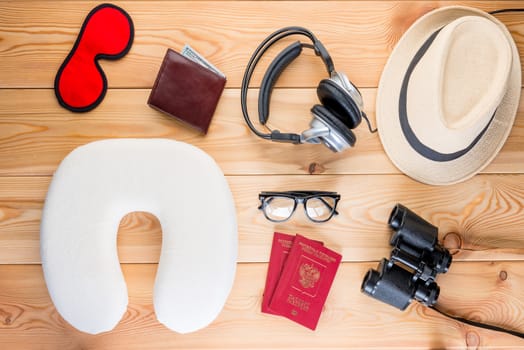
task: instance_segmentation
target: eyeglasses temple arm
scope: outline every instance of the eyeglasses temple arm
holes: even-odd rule
[[[320,197],[318,198],[331,210],[332,210],[335,215],[339,215],[338,211],[327,202],[324,198]],[[335,208],[338,200],[338,199],[335,199]]]
[[[263,210],[265,208],[266,204],[269,204],[273,199],[273,197],[269,197],[266,201],[266,197],[264,196],[259,195],[259,199],[261,202],[261,203],[258,208],[259,210]]]

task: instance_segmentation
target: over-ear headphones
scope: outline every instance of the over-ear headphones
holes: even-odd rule
[[[365,118],[371,131],[371,127],[363,109],[363,100],[358,88],[352,84],[344,73],[336,72],[333,61],[323,44],[317,39],[311,31],[301,27],[285,27],[271,34],[258,46],[247,65],[241,88],[241,105],[244,118],[249,127],[257,136],[271,141],[286,142],[297,144],[303,143],[324,144],[333,151],[338,152],[354,146],[357,137],[351,130],[359,125],[362,119]],[[265,52],[278,41],[290,35],[302,35],[307,37],[311,40],[312,44],[297,41],[286,48],[275,58],[268,68],[261,83],[258,101],[259,122],[265,126],[269,116],[269,106],[271,93],[278,78],[283,71],[302,51],[303,47],[313,49],[316,55],[320,56],[329,74],[329,78],[321,80],[317,88],[317,95],[321,103],[313,106],[311,110],[313,118],[310,124],[311,128],[299,134],[289,133],[282,133],[277,130],[273,130],[269,133],[263,133],[256,129],[249,118],[247,110],[247,94],[249,83],[256,65]]]

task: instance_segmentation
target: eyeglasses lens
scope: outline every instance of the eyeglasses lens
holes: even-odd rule
[[[306,212],[309,218],[315,221],[325,221],[329,219],[334,211],[336,202],[335,198],[329,197],[315,197],[307,200],[306,205]]]
[[[288,219],[292,215],[294,208],[295,202],[293,198],[283,197],[279,197],[275,196],[266,198],[265,202],[266,204],[264,208],[265,213],[267,217],[271,220],[276,221],[284,221]]]

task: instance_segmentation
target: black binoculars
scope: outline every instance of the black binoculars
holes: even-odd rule
[[[432,225],[402,205],[398,203],[391,212],[388,223],[393,231],[390,242],[393,247],[390,260],[383,258],[376,270],[370,269],[365,276],[361,288],[362,292],[376,299],[391,305],[401,310],[405,309],[413,299],[418,301],[427,306],[431,306],[435,304],[438,298],[440,289],[435,280],[438,273],[446,273],[452,261],[450,252],[438,243],[438,228]]]

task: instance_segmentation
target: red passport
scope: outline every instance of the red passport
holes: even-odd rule
[[[276,287],[280,279],[281,274],[294,240],[295,236],[278,232],[274,232],[273,240],[268,269],[262,302],[261,311],[265,313],[279,315],[279,313],[271,309],[269,305]],[[322,246],[324,244],[319,241],[311,241]]]
[[[272,310],[269,306],[270,301],[273,295],[274,290],[280,278],[281,273],[294,239],[294,236],[286,234],[275,232],[273,238],[273,240],[265,286],[261,308],[262,312],[279,315],[278,313]]]
[[[297,235],[294,240],[278,284],[271,299],[269,308],[277,313],[309,328],[315,330],[323,307],[341,260],[341,255],[302,236]]]

